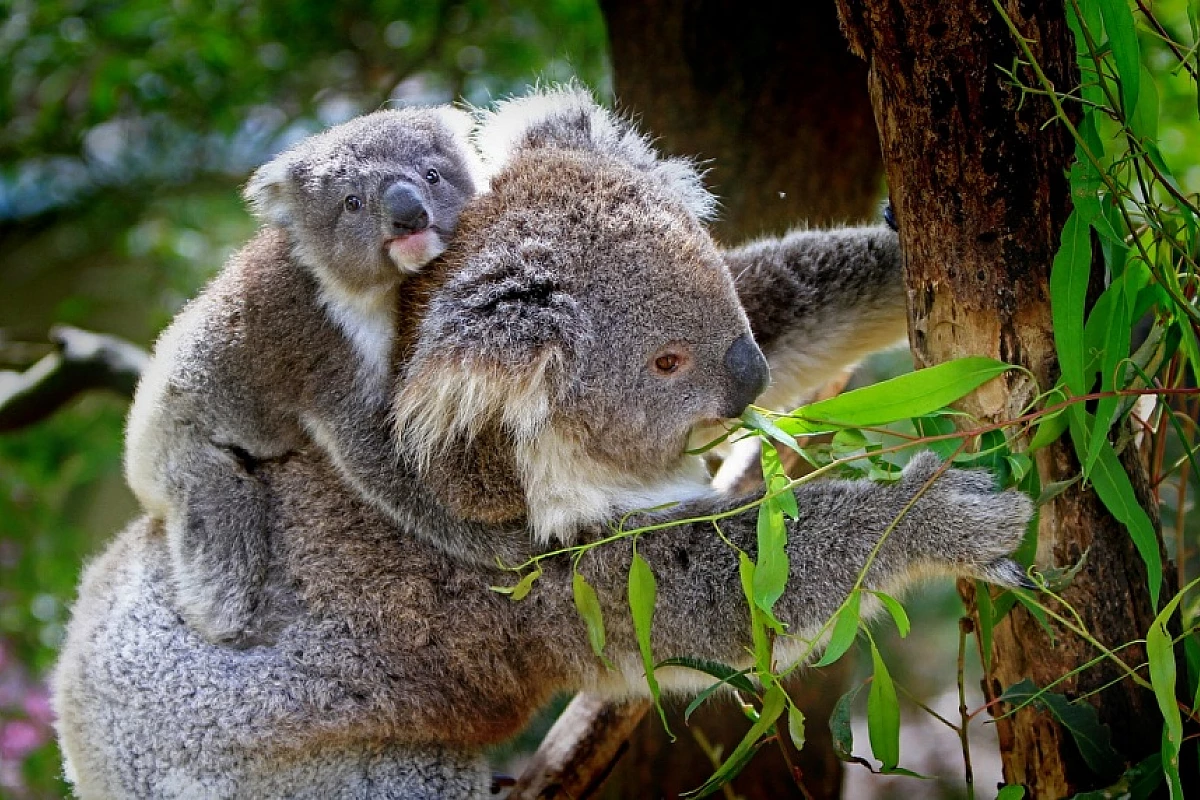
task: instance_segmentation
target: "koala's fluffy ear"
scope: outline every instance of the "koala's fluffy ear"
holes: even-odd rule
[[[565,392],[564,377],[581,343],[589,337],[588,326],[575,299],[557,278],[554,251],[547,242],[526,241],[515,247],[496,247],[471,260],[471,268],[458,273],[434,296],[420,326],[414,355],[403,375],[394,409],[398,436],[405,449],[426,465],[434,454],[458,441],[469,440],[488,425],[497,425],[517,442],[528,441],[544,429],[557,399]]]
[[[576,85],[535,89],[530,95],[501,102],[494,110],[481,112],[476,134],[478,146],[489,168],[496,173],[519,151],[549,147],[588,151],[614,158],[650,175],[678,197],[694,216],[701,220],[711,219],[716,212],[717,200],[704,186],[702,176],[692,161],[681,158],[663,158],[654,148],[648,138],[640,133],[632,122],[604,108],[585,90]]]
[[[434,109],[442,122],[457,142],[461,143],[464,165],[473,181],[476,192],[481,193],[488,190],[490,172],[483,162],[475,146],[474,135],[476,120],[473,114],[469,111],[445,104]]]
[[[256,217],[269,224],[284,225],[288,223],[292,215],[294,178],[292,171],[294,161],[291,150],[280,155],[258,168],[251,176],[243,192],[243,196]]]

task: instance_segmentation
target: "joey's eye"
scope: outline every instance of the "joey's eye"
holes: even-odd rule
[[[426,181],[430,184],[437,184],[440,180],[440,174],[436,169],[431,168],[427,172],[425,176]]]
[[[360,211],[363,206],[362,200],[357,195],[348,195],[344,201],[344,206],[346,210],[352,213]]]
[[[680,363],[680,358],[676,354],[670,353],[658,356],[654,361],[654,368],[661,374],[672,374],[678,370]]]

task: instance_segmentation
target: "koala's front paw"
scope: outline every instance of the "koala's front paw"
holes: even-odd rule
[[[1004,586],[1028,587],[1029,583],[1022,568],[1009,557],[1021,543],[1034,510],[1032,501],[1024,494],[1016,490],[998,491],[993,475],[983,470],[964,470],[950,468],[933,480],[909,510],[906,541],[913,549],[913,554],[962,576],[975,577]],[[900,486],[906,497],[911,497],[929,482],[943,465],[934,453],[921,453],[906,466]]]

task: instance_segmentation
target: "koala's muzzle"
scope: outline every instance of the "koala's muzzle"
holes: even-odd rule
[[[408,183],[399,182],[392,184],[383,194],[383,207],[390,220],[392,231],[398,236],[409,235],[426,229],[429,224],[429,214],[419,194]]]
[[[769,383],[770,375],[766,359],[757,345],[749,335],[743,334],[733,341],[723,359],[731,382],[727,405],[721,414],[726,417],[736,417],[741,415],[748,405],[766,389]]]

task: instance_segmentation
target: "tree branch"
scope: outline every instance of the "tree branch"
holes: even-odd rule
[[[635,700],[620,704],[607,702],[593,695],[582,693],[574,698],[555,723],[508,795],[508,800],[547,800],[551,798],[569,798],[581,800],[597,790],[627,747],[627,741],[652,704],[649,700]]]
[[[131,398],[137,382],[149,361],[149,355],[136,345],[115,337],[90,332],[61,324],[51,329],[50,338],[57,349],[22,372],[0,370],[0,432],[13,431],[36,423],[48,417],[80,393],[95,389],[107,389]]]

